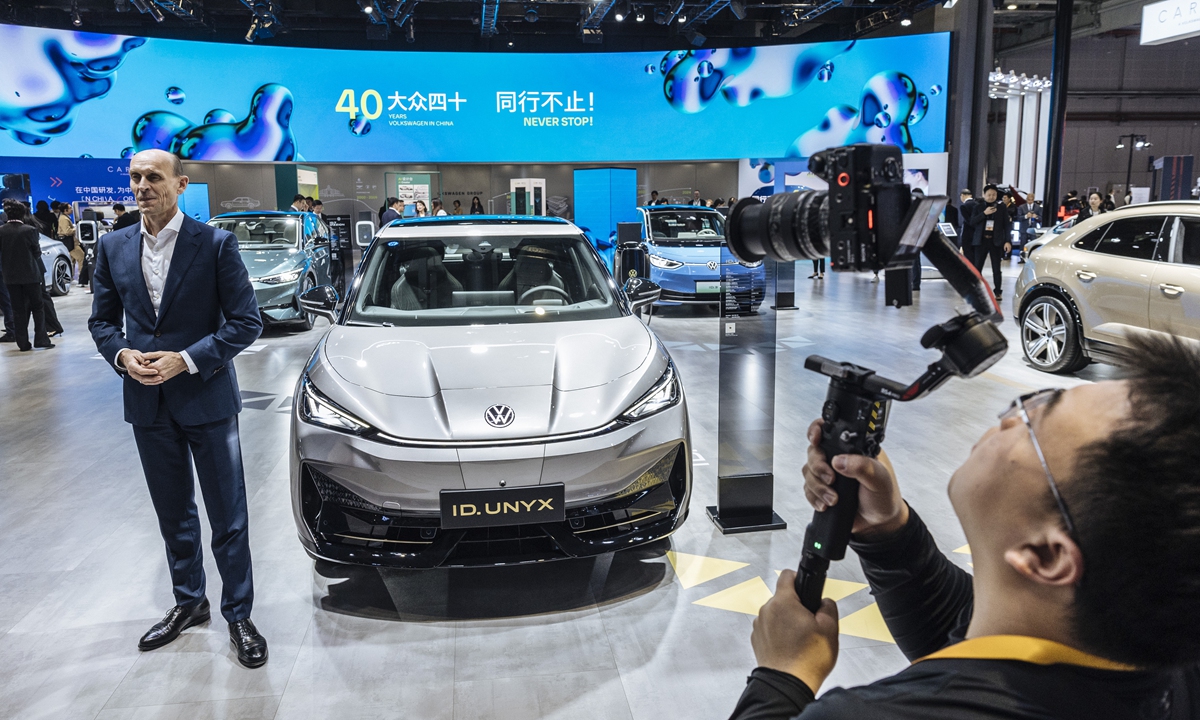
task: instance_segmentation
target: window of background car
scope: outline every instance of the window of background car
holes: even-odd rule
[[[434,239],[381,239],[372,246],[350,311],[349,324],[410,326],[496,324],[582,320],[622,317],[622,312],[591,246],[582,236],[546,236],[530,237],[514,236],[450,237]]]
[[[1181,263],[1200,267],[1200,217],[1180,217],[1180,223],[1182,251],[1180,258]]]
[[[1141,217],[1126,217],[1118,219],[1109,224],[1103,237],[1094,248],[1096,252],[1141,260],[1165,260],[1168,243],[1162,242],[1164,225],[1169,230],[1170,226],[1166,224],[1167,218],[1163,216],[1143,216]]]
[[[725,235],[725,218],[721,213],[713,211],[671,210],[650,210],[648,214],[652,242],[659,245],[676,246],[719,246],[723,244]]]
[[[217,228],[231,232],[236,236],[240,247],[273,246],[294,246],[297,242],[299,225],[295,217],[246,217],[244,218],[226,218],[214,219],[210,224]]]
[[[1096,246],[1110,227],[1111,223],[1102,225],[1085,234],[1073,243],[1074,248],[1092,251],[1095,250]]]

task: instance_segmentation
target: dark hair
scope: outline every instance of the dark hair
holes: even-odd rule
[[[323,207],[323,203],[320,199],[316,199],[314,200],[313,201],[313,207],[319,206]]]
[[[115,203],[112,207],[113,210],[116,211],[118,210],[122,212],[127,211],[124,205],[120,203]]]
[[[659,194],[657,190],[653,190],[652,189],[651,194],[656,196]]]
[[[386,207],[390,208],[398,202],[399,202],[399,199],[395,197],[388,197],[386,200]]]
[[[18,202],[5,201],[3,205],[3,210],[9,221],[20,221],[26,218],[27,208],[22,204]]]
[[[453,205],[460,208],[461,204],[460,200],[456,199],[453,201]]]
[[[985,194],[989,190],[993,190],[999,192],[999,189],[997,185],[990,183],[984,186],[983,191]]]
[[[973,196],[973,192],[968,188],[964,188],[960,191],[960,195],[966,195],[974,197]]]
[[[1143,666],[1173,665],[1200,661],[1200,531],[1200,403],[1200,352],[1175,336],[1140,334],[1132,335],[1122,363],[1129,384],[1130,416],[1108,437],[1084,448],[1064,495],[1076,521],[1078,541],[1084,558],[1084,574],[1075,591],[1074,631],[1086,650],[1117,661]]]
[[[296,194],[293,198],[293,203],[297,202],[298,201],[304,201],[307,199],[301,194]]]

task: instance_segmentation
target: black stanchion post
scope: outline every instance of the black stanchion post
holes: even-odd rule
[[[722,301],[718,382],[718,504],[707,508],[708,515],[721,531],[727,534],[786,528],[786,523],[773,509],[773,476],[774,410],[776,353],[776,312],[770,309],[774,295],[777,265],[770,259],[765,260],[766,281],[761,304],[755,310],[752,277],[728,262],[734,259],[727,248],[722,248]]]
[[[795,305],[795,282],[796,276],[795,261],[786,263],[777,263],[775,270],[775,304],[770,307],[774,310],[794,310],[798,309]]]
[[[1057,0],[1052,55],[1050,125],[1048,139],[1043,215],[1043,226],[1052,228],[1058,221],[1057,215],[1060,199],[1060,187],[1063,143],[1068,93],[1070,53],[1074,0]]]

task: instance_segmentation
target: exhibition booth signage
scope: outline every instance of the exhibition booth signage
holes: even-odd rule
[[[943,152],[945,144],[949,33],[836,42],[690,51],[568,54],[386,52],[274,47],[147,38],[0,25],[0,39],[9,55],[23,60],[0,67],[0,156],[120,159],[140,149],[163,148],[195,161],[378,162],[601,162],[803,157],[826,147],[861,141],[897,144],[907,152]]]

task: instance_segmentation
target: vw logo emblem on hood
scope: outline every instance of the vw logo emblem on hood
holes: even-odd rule
[[[485,411],[484,418],[487,423],[493,427],[498,428],[504,428],[512,424],[515,419],[515,413],[511,407],[502,404],[498,404],[490,407]]]
[[[718,267],[718,263],[715,261],[709,261],[707,264],[707,268],[711,271],[715,271]]]

